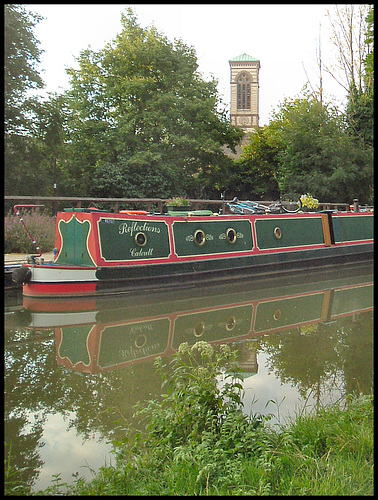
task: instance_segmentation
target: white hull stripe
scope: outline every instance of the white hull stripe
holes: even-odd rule
[[[85,312],[59,313],[33,313],[30,325],[35,328],[50,328],[67,326],[78,325],[92,324],[96,323],[96,315],[98,311],[92,311],[88,312],[84,311]]]
[[[98,281],[95,275],[97,268],[89,269],[62,269],[54,267],[31,267],[32,274],[32,278],[31,282],[45,283],[49,283],[54,282],[54,283],[65,282],[89,282]]]

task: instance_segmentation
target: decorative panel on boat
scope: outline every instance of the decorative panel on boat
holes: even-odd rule
[[[162,318],[160,319],[136,322],[128,324],[122,324],[107,326],[101,334],[101,339],[98,357],[98,366],[101,368],[108,368],[132,361],[143,359],[153,355],[155,356],[163,353],[167,348],[170,329],[170,322],[169,318]]]
[[[62,247],[56,260],[55,264],[64,264],[88,266],[93,266],[93,262],[88,251],[87,242],[91,224],[89,221],[85,221],[81,222],[74,217],[73,217],[68,221],[60,220],[58,224],[58,228],[62,241]]]
[[[333,215],[332,218],[335,236],[335,241],[336,243],[352,241],[359,241],[367,239],[374,239],[373,219],[374,220],[373,214],[369,215],[364,214],[360,216],[353,215],[349,216]]]
[[[106,261],[130,261],[159,258],[168,257],[170,253],[168,231],[168,226],[165,222],[153,221],[144,221],[109,218],[100,218],[98,225],[101,257]]]
[[[259,249],[289,248],[296,247],[314,245],[324,245],[324,239],[321,215],[317,217],[289,218],[270,218],[259,219],[255,221],[255,225],[257,238],[257,245]]]
[[[176,350],[182,342],[187,342],[191,345],[200,340],[205,342],[220,341],[233,338],[236,338],[247,335],[251,332],[254,305],[246,305],[244,306],[237,306],[229,308],[221,308],[196,313],[184,314],[177,317],[175,321],[173,342],[172,345]]]
[[[250,220],[220,220],[205,221],[192,218],[190,221],[174,221],[173,228],[175,253],[179,256],[185,256],[206,255],[235,253],[249,251],[253,250],[252,229]]]

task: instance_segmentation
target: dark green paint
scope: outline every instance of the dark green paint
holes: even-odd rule
[[[145,358],[152,355],[156,356],[163,353],[167,349],[170,327],[170,322],[168,318],[162,318],[162,319],[143,321],[126,325],[124,324],[106,327],[102,333],[99,353],[98,366],[101,368],[107,368],[118,365],[123,363]]]
[[[253,249],[253,245],[251,228],[251,224],[248,220],[234,221],[221,220],[211,221],[198,221],[192,218],[190,221],[178,221],[173,223],[173,227],[175,251],[178,256],[184,256],[201,255],[238,252],[249,251]],[[205,232],[205,243],[201,246],[195,243],[194,236],[197,230]],[[237,234],[236,240],[234,244],[229,243],[226,238],[226,231],[231,228],[234,229]]]
[[[373,221],[374,217],[372,216],[363,215],[361,216],[334,216],[332,217],[336,243],[340,242],[357,241],[367,239],[373,239],[374,237]]]
[[[59,349],[59,356],[62,358],[67,358],[71,363],[74,366],[81,362],[88,367],[90,363],[90,358],[87,347],[87,339],[90,332],[94,325],[86,325],[82,326],[78,325],[76,326],[62,328],[62,340]]]
[[[215,278],[231,276],[235,279],[242,279],[248,276],[268,276],[281,271],[295,270],[324,269],[324,265],[330,265],[346,263],[371,263],[373,258],[373,243],[345,246],[335,246],[305,250],[301,252],[293,252],[289,250],[275,253],[262,254],[215,259],[211,258],[196,261],[165,264],[156,264],[152,266],[103,267],[96,270],[96,277],[100,280],[97,286],[98,292],[112,287],[112,280],[117,280],[118,286],[124,288],[132,288],[139,285],[147,288],[152,284],[162,284],[164,279],[167,286],[171,287],[175,280],[181,283],[185,280],[186,283],[192,281],[198,284],[211,281]],[[202,273],[206,273],[205,277]]]
[[[253,305],[241,306],[196,313],[180,316],[175,320],[175,328],[173,342],[173,348],[177,349],[182,342],[187,342],[191,345],[198,341],[202,341],[209,342],[225,340],[246,335],[250,333],[253,313]]]
[[[358,287],[350,289],[344,290],[336,290],[334,294],[332,312],[332,314],[338,315],[343,314],[349,313],[354,310],[361,310],[368,309],[373,307],[373,285],[367,285],[369,286]]]
[[[149,259],[167,257],[169,256],[169,246],[168,227],[165,222],[147,221],[142,221],[110,218],[108,219],[101,219],[98,225],[100,238],[100,248],[102,257],[107,261],[128,261]],[[146,239],[146,243],[143,247],[137,244],[135,238],[138,233],[143,233]]]
[[[269,218],[257,220],[255,224],[257,237],[257,244],[258,248],[263,250],[267,249],[293,247],[299,246],[324,244],[322,224],[321,218],[298,218],[292,219],[271,219]],[[275,228],[279,228],[281,232],[281,238],[277,238],[274,233]]]
[[[259,303],[256,310],[255,333],[263,332],[307,322],[320,320],[324,294],[321,293],[313,295],[280,300],[263,303]]]
[[[90,225],[89,221],[79,222],[74,216],[68,223],[63,220],[59,220],[59,228],[62,238],[62,248],[55,263],[63,265],[66,264],[84,266],[95,266],[88,252],[87,245],[87,239],[90,229]]]

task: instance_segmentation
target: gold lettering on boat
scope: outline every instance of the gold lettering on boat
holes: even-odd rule
[[[120,235],[124,234],[133,237],[134,233],[143,232],[160,233],[160,228],[155,226],[150,225],[148,222],[128,221],[130,222],[122,222],[119,226],[118,231]]]
[[[152,257],[154,249],[152,248],[147,249],[149,250],[143,250],[143,248],[131,248],[130,251],[131,257]]]
[[[155,351],[161,350],[161,346],[159,342],[155,342],[155,343],[148,346],[144,346],[141,348],[130,347],[125,349],[120,348],[118,351],[118,354],[121,359],[128,360],[135,358],[140,358],[142,354],[142,356],[146,356],[157,353]]]

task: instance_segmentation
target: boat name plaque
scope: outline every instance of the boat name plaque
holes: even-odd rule
[[[119,225],[119,234],[126,234],[132,236],[133,236],[134,233],[139,232],[149,232],[160,233],[160,228],[158,227],[149,225],[148,222],[140,223],[136,221],[131,221],[133,222],[124,222]]]
[[[101,257],[108,262],[139,260],[154,258],[167,258],[170,253],[168,229],[166,222],[155,221],[131,220],[121,219],[115,224],[103,223],[107,219],[103,219],[98,222],[99,238]]]

